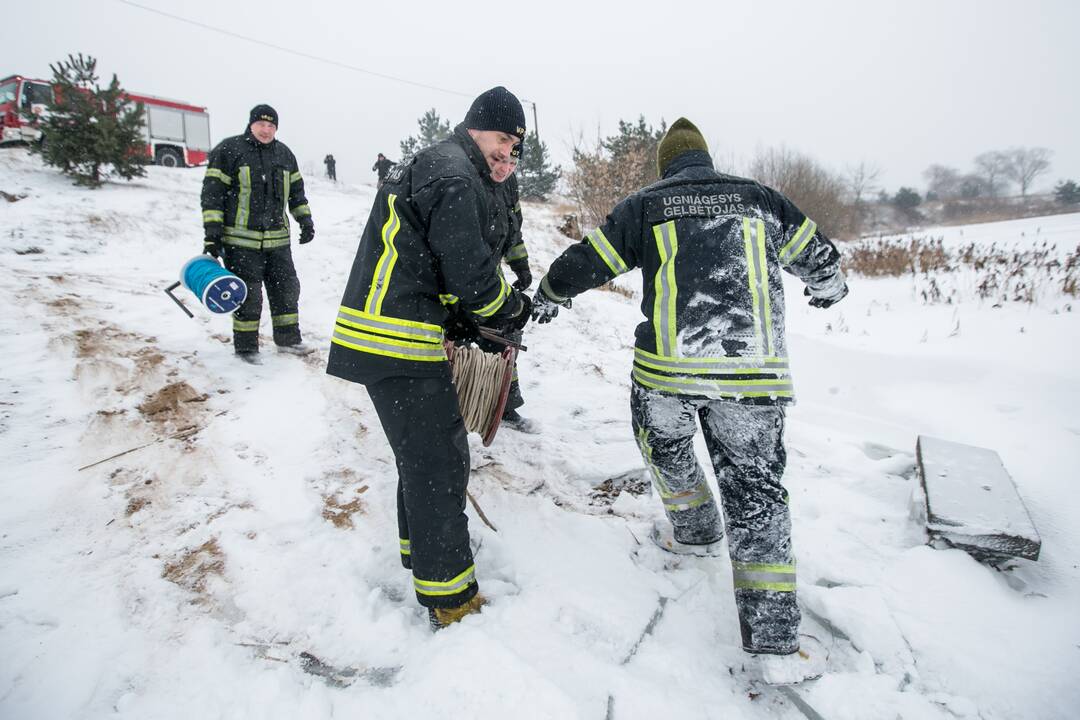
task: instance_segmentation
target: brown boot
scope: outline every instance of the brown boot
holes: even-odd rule
[[[469,600],[458,606],[447,608],[429,608],[429,621],[434,631],[440,630],[463,619],[465,616],[481,612],[481,607],[487,603],[486,598],[478,593]]]

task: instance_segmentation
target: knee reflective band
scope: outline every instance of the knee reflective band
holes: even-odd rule
[[[475,582],[475,566],[471,565],[466,570],[454,578],[447,581],[429,581],[414,577],[414,586],[417,593],[429,596],[443,596],[452,595],[462,592],[471,584]]]
[[[768,272],[765,248],[766,235],[764,222],[760,219],[743,218],[743,233],[748,272],[749,287],[753,308],[754,328],[760,354],[768,356],[773,354],[773,344],[771,314],[771,300],[769,291]]]
[[[795,564],[776,564],[732,562],[735,589],[758,590],[765,590],[781,592],[794,592],[796,588]]]
[[[674,220],[653,227],[654,234],[661,263],[655,278],[654,322],[656,337],[656,347],[659,354],[669,357],[676,357],[676,309],[677,287],[674,262],[678,249],[677,237]]]
[[[409,539],[399,539],[400,554],[406,556],[411,556],[411,543]]]
[[[712,498],[711,491],[703,479],[694,488],[689,491],[679,493],[673,492],[652,459],[653,449],[649,442],[649,430],[641,427],[637,434],[637,441],[643,457],[653,477],[664,507],[666,511],[675,512],[690,510],[709,502]]]
[[[371,285],[364,308],[367,313],[377,316],[381,311],[382,304],[386,294],[398,255],[394,242],[396,235],[400,229],[401,223],[394,206],[397,195],[390,194],[387,201],[389,210],[389,215],[382,228],[383,251],[376,265]]]
[[[626,272],[628,268],[626,264],[621,257],[607,239],[600,228],[596,228],[585,236],[587,240],[612,272],[615,276]]]
[[[234,332],[257,332],[259,328],[259,320],[247,321],[238,320],[234,315],[233,322],[233,328]]]
[[[779,254],[779,263],[787,265],[794,261],[803,251],[813,237],[816,231],[816,224],[807,217],[790,241],[781,250]]]
[[[298,314],[294,313],[295,314],[287,314],[272,316],[272,327],[280,327],[298,324]]]

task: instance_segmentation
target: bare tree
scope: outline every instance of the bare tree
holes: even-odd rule
[[[851,236],[856,230],[852,209],[845,201],[846,184],[843,178],[834,174],[820,165],[812,158],[786,148],[781,147],[759,151],[751,161],[749,175],[753,178],[780,191],[811,217],[831,236]]]
[[[976,174],[980,179],[986,194],[991,198],[997,197],[1006,184],[1007,174],[1009,166],[1009,157],[1006,153],[999,151],[989,151],[979,154],[974,160]]]
[[[1036,178],[1046,172],[1050,166],[1050,158],[1052,153],[1048,148],[1014,148],[1007,151],[1008,162],[1006,176],[1020,186],[1021,196],[1026,196],[1028,190]]]
[[[935,164],[930,166],[923,172],[923,176],[927,183],[927,194],[935,196],[939,199],[943,200],[957,198],[960,194],[961,176],[957,169]]]
[[[880,167],[862,161],[856,166],[852,166],[847,169],[846,176],[847,186],[852,198],[853,203],[857,206],[861,205],[865,196],[869,196],[878,190],[878,182],[881,172]]]

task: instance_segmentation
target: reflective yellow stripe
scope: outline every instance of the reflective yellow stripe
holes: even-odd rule
[[[251,184],[251,168],[248,166],[241,166],[238,173],[239,186],[235,224],[236,228],[246,228],[249,220],[250,210]]]
[[[223,242],[227,245],[241,247],[258,250],[262,249],[262,242],[258,240],[254,240],[232,237],[227,235]]]
[[[272,316],[272,327],[279,327],[298,324],[298,314],[294,313],[295,314],[285,314],[274,316]]]
[[[796,588],[796,569],[794,564],[747,563],[739,562],[732,562],[733,571],[734,587],[738,589],[765,590],[784,592],[794,592]]]
[[[446,354],[441,343],[415,342],[399,340],[349,329],[335,324],[332,342],[355,351],[407,360],[426,362],[438,362],[446,360]]]
[[[600,228],[597,228],[586,235],[586,238],[604,262],[615,275],[619,275],[627,271],[627,265],[607,239]]]
[[[414,587],[419,594],[430,596],[445,596],[459,593],[468,588],[468,586],[475,582],[475,566],[471,565],[466,570],[454,578],[447,581],[429,581],[414,577]]]
[[[259,320],[249,321],[242,321],[235,318],[235,315],[233,318],[233,330],[241,332],[258,331],[259,327]]]
[[[215,168],[208,168],[205,175],[205,178],[212,178],[218,180],[227,186],[231,185],[232,179],[227,174],[220,170]]]
[[[299,182],[302,178],[301,173],[298,171],[292,172],[289,176],[290,182]]]
[[[263,231],[249,230],[231,226],[225,226],[224,231],[225,236],[241,237],[255,240],[274,239],[289,239],[289,231],[285,228]]]
[[[494,314],[503,305],[510,294],[510,288],[500,273],[499,278],[500,286],[499,293],[496,298],[482,308],[473,312],[482,317],[488,317]]]
[[[375,315],[344,306],[340,306],[337,322],[354,329],[399,337],[421,342],[426,342],[438,344],[443,341],[443,331],[440,326],[426,323],[395,318],[383,315]]]
[[[451,294],[440,294],[438,297],[440,301],[443,305],[451,305],[456,304],[460,299],[456,296]]]
[[[390,194],[387,200],[389,215],[382,228],[381,235],[384,247],[375,269],[370,290],[365,303],[365,310],[374,315],[379,315],[389,284],[398,253],[393,243],[401,224],[394,205],[397,195]]]
[[[743,231],[745,252],[747,261],[749,290],[751,295],[753,324],[758,347],[763,355],[773,354],[773,344],[771,314],[771,304],[768,280],[768,269],[765,246],[765,227],[762,219],[743,218]]]
[[[283,182],[284,188],[283,197],[283,211],[282,216],[286,227],[289,227],[289,219],[288,215],[289,205],[289,201],[291,193],[291,188],[290,175],[287,170],[283,170]]]
[[[815,234],[816,230],[816,224],[807,217],[792,238],[781,250],[779,254],[779,262],[786,265],[792,262],[801,254]]]
[[[649,437],[650,431],[644,427],[640,427],[636,435],[636,440],[643,458],[650,471],[659,492],[662,494],[671,492],[658,468],[653,461],[652,457],[653,453],[653,449],[649,441]]]
[[[734,379],[719,379],[704,377],[687,378],[656,374],[645,370],[635,365],[632,372],[633,379],[643,386],[679,395],[693,395],[714,398],[767,397],[790,398],[794,396],[793,384],[790,378]]]
[[[676,315],[677,284],[675,274],[675,259],[678,249],[677,237],[674,220],[653,227],[655,239],[661,263],[654,280],[655,288],[654,311],[653,321],[656,338],[657,353],[671,358],[677,355]]]
[[[510,248],[504,257],[507,262],[512,262],[528,258],[528,254],[527,249],[524,243],[518,243]]]
[[[311,211],[308,204],[302,204],[293,209],[292,213],[295,218],[298,218],[311,215]]]
[[[399,539],[400,554],[405,555],[411,555],[411,543],[409,539]]]
[[[224,212],[219,210],[203,210],[202,213],[203,223],[219,222],[224,222]]]
[[[761,373],[788,374],[790,364],[786,358],[753,356],[749,357],[707,357],[697,358],[689,357],[667,358],[640,348],[635,348],[635,362],[654,369],[679,374],[757,374]]]

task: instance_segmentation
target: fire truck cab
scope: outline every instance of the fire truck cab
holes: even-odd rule
[[[206,108],[178,101],[129,92],[125,97],[131,101],[143,103],[145,111],[144,135],[146,140],[146,155],[156,164],[169,167],[205,165],[211,148],[209,118]],[[37,123],[26,119],[26,115],[44,116],[54,101],[55,95],[51,82],[14,75],[0,80],[0,144],[36,142],[43,137]]]

